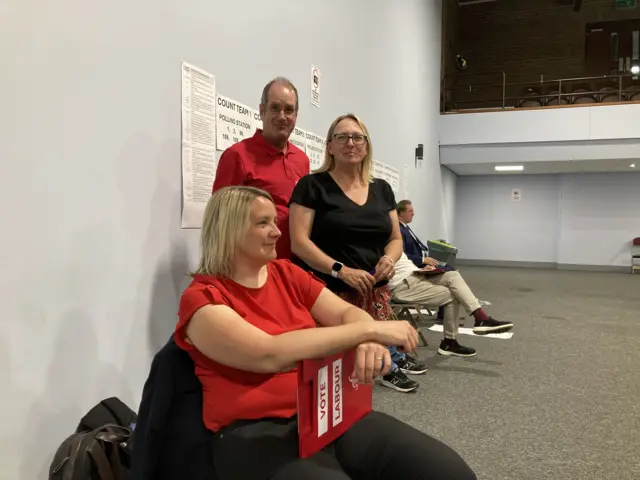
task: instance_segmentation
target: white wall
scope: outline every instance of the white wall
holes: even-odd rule
[[[603,174],[530,175],[465,177],[458,177],[455,221],[456,243],[460,250],[459,257],[465,259],[556,263],[564,265],[625,266],[630,265],[630,240],[640,235],[640,173],[610,173]],[[522,189],[522,200],[514,203],[510,198],[513,187]]]
[[[459,258],[485,260],[515,260],[533,262],[557,262],[557,236],[559,205],[558,176],[519,175],[517,176],[484,176],[474,177],[462,176],[458,178],[456,193],[455,236]],[[513,188],[521,189],[522,195],[520,203],[510,200]]]
[[[634,139],[640,138],[640,104],[601,106],[522,110],[516,109],[504,111],[455,114],[442,114],[439,129],[439,140],[441,145],[457,145],[547,142],[559,142],[580,141]]]
[[[441,174],[443,193],[443,205],[445,226],[444,235],[436,238],[442,238],[455,245],[455,217],[456,203],[457,175],[446,167],[441,167]]]
[[[1,427],[2,478],[33,480],[46,477],[50,456],[86,410],[103,397],[117,395],[136,408],[152,356],[166,341],[173,328],[179,295],[189,280],[185,274],[196,260],[198,231],[180,231],[180,61],[185,60],[215,73],[219,92],[256,107],[263,84],[276,75],[288,76],[300,87],[300,126],[323,135],[334,117],[349,110],[359,114],[370,127],[377,158],[401,169],[405,163],[413,165],[413,151],[418,142],[426,145],[424,168],[410,172],[412,199],[419,209],[432,211],[432,218],[416,222],[419,233],[428,236],[444,235],[445,224],[437,142],[440,50],[440,2],[368,0],[309,2],[274,1],[226,2],[209,0],[88,2],[76,0],[54,3],[25,0],[3,6],[3,18],[11,20],[1,28],[0,123],[0,202],[2,213],[0,300],[4,333],[0,346],[2,392],[0,406],[6,418]],[[309,106],[309,71],[311,62],[322,69],[322,109]]]
[[[516,109],[504,111],[441,115],[439,126],[440,158],[443,165],[482,163],[488,164],[539,162],[546,161],[627,159],[640,162],[640,104],[525,110]]]
[[[621,174],[563,175],[560,184],[562,207],[560,221],[560,236],[558,246],[558,262],[562,264],[583,264],[629,266],[631,250],[630,240],[640,236],[640,173]]]
[[[511,164],[515,163],[522,164],[529,162],[565,162],[569,159],[577,163],[582,161],[624,159],[631,163],[640,161],[640,138],[636,139],[599,141],[561,142],[539,142],[514,144],[510,143],[473,145],[452,145],[440,147],[440,156],[441,164],[453,167],[457,164]],[[589,168],[588,164],[585,168]]]

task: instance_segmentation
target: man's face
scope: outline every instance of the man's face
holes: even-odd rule
[[[402,222],[406,224],[411,223],[415,213],[414,212],[414,207],[410,204],[406,209],[405,211],[400,214],[399,219]]]
[[[268,138],[281,142],[286,142],[289,138],[295,127],[297,116],[297,101],[295,91],[289,86],[285,84],[275,83],[269,88],[266,105],[260,105],[260,112],[263,122],[263,135]]]

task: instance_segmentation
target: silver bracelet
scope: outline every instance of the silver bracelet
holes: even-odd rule
[[[388,255],[387,256],[386,254],[382,256],[382,258],[386,258],[391,261],[392,265],[395,265],[396,262]]]

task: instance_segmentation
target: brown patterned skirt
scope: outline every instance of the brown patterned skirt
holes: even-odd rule
[[[337,293],[338,296],[349,303],[364,310],[376,320],[384,321],[389,319],[391,315],[391,311],[390,302],[391,296],[389,288],[385,285],[374,289],[372,293],[365,296],[360,295],[358,292],[345,292]]]

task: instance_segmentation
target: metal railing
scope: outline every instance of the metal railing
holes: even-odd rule
[[[556,105],[590,104],[620,102],[631,102],[640,101],[640,76],[626,73],[613,75],[569,78],[546,80],[541,76],[537,81],[509,82],[505,72],[482,72],[480,73],[459,73],[443,77],[441,85],[441,112],[486,109],[532,108]]]

